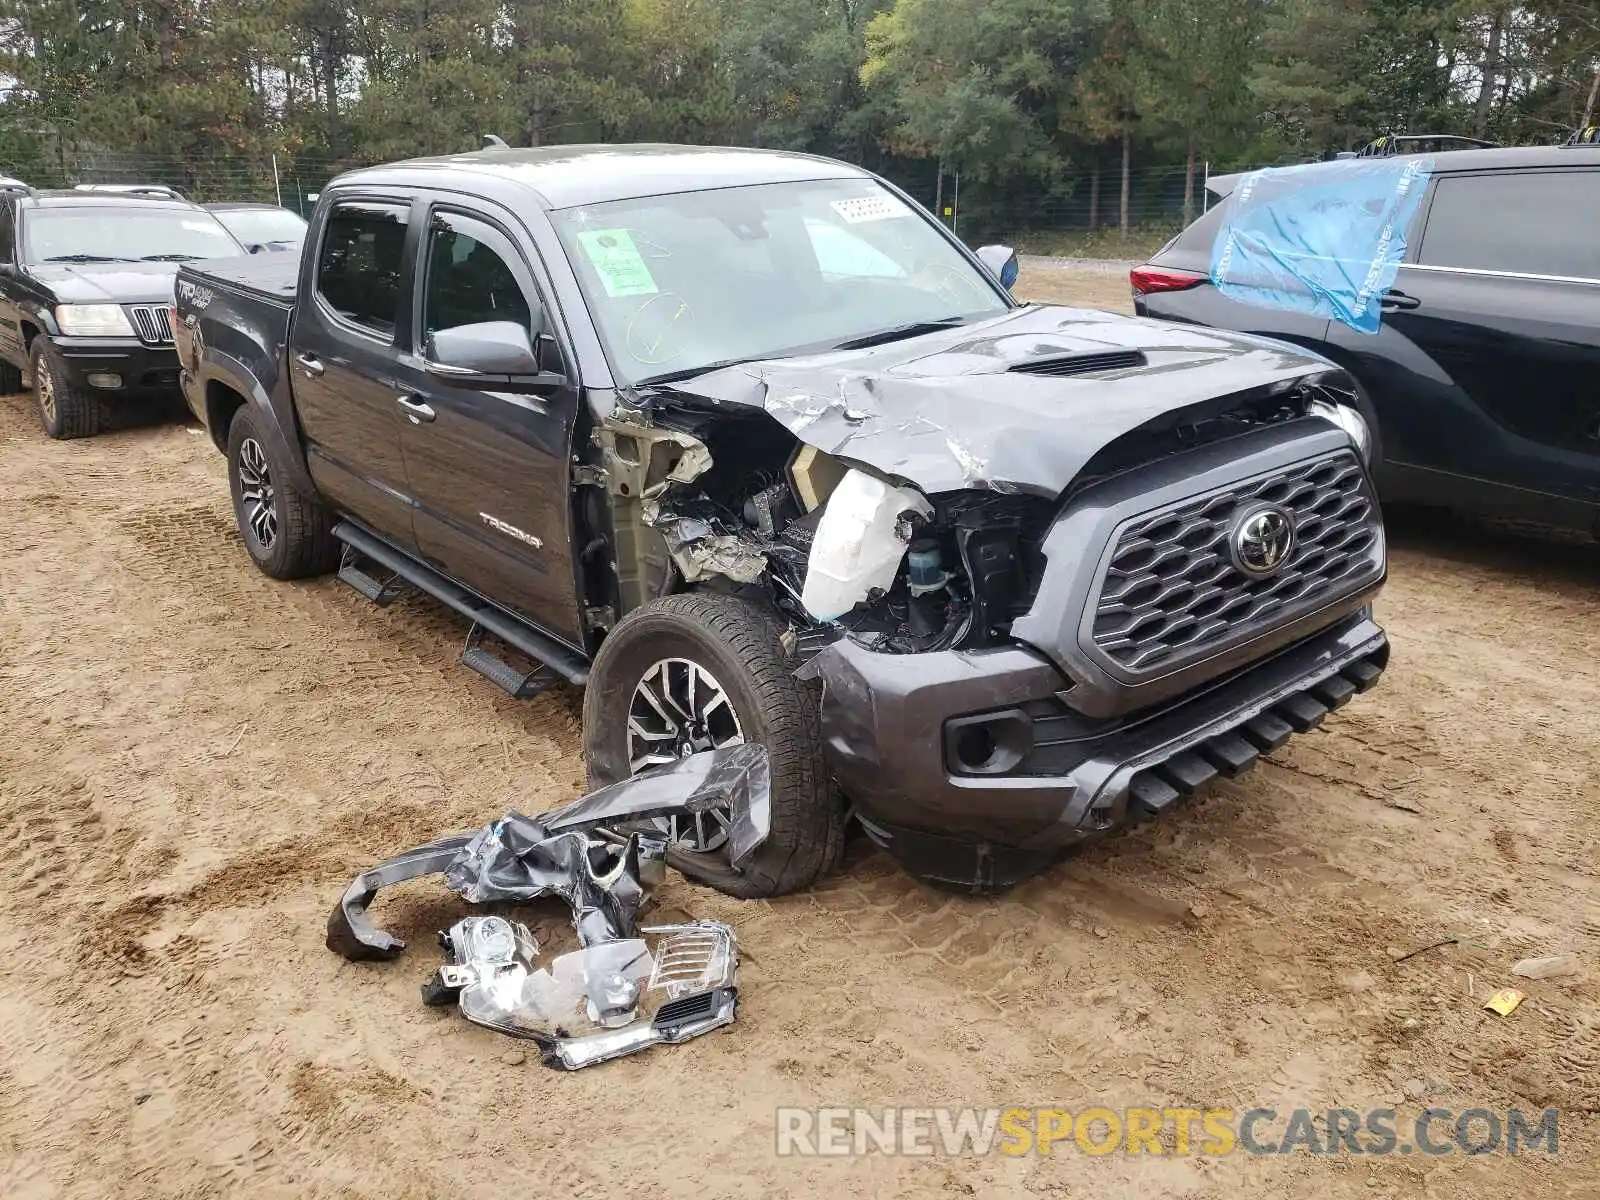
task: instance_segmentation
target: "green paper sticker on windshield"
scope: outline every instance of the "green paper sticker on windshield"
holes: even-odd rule
[[[627,229],[606,229],[580,232],[577,239],[596,270],[609,298],[655,294],[660,291]]]

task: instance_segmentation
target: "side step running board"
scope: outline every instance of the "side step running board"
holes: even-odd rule
[[[475,628],[462,657],[466,664],[504,688],[514,675],[523,687],[541,674],[524,675],[480,645],[485,631],[549,669],[575,686],[586,686],[589,673],[586,661],[576,652],[484,600],[347,521],[338,522],[332,532],[337,540],[392,574],[390,584],[401,581],[417,588],[473,621]],[[374,574],[357,567],[358,573],[381,591],[384,586]],[[341,568],[340,577],[373,599],[372,593],[350,579]],[[494,660],[487,671],[479,664],[485,660]]]
[[[542,663],[530,671],[521,670],[483,645],[484,626],[474,621],[461,657],[462,663],[487,679],[516,699],[525,700],[555,685],[558,681],[552,671]]]
[[[363,555],[347,543],[343,549],[337,577],[380,607],[386,607],[412,588],[412,584],[397,573],[390,572],[382,581],[362,568]]]

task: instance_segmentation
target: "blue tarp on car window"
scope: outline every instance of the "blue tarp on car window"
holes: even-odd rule
[[[1360,332],[1377,333],[1382,293],[1392,286],[1407,249],[1407,233],[1420,208],[1433,165],[1431,158],[1368,158],[1260,170],[1244,175],[1231,193],[1212,250],[1211,279],[1223,294],[1242,303],[1337,320]]]

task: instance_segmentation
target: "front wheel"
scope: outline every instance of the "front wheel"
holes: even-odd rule
[[[772,828],[769,838],[740,869],[733,868],[727,854],[727,814],[712,812],[690,825],[669,827],[668,862],[688,876],[742,899],[775,896],[808,886],[836,863],[843,844],[845,812],[823,761],[818,700],[795,676],[780,643],[780,623],[759,608],[734,597],[707,593],[672,596],[649,603],[629,614],[609,634],[594,661],[584,702],[583,725],[590,786],[603,786],[694,752],[748,742],[765,746],[771,765]]]
[[[70,381],[58,356],[46,338],[41,335],[35,337],[30,353],[36,402],[43,430],[51,438],[61,440],[94,436],[100,432],[105,422],[105,407],[99,399]]]

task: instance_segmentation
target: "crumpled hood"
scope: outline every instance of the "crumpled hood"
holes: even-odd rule
[[[60,303],[170,303],[173,299],[174,281],[179,264],[170,262],[145,263],[95,263],[75,264],[57,263],[34,265],[27,267],[29,275],[52,288]]]
[[[762,408],[807,444],[912,482],[928,493],[974,488],[1057,496],[1069,486],[1096,453],[1118,438],[1159,417],[1256,388],[1327,370],[1333,365],[1306,351],[1254,336],[1095,311],[1030,305],[990,320],[863,350],[763,361],[724,368],[661,389],[721,404]],[[1132,349],[1144,353],[1144,363],[1059,377],[1017,371],[1017,365]]]

